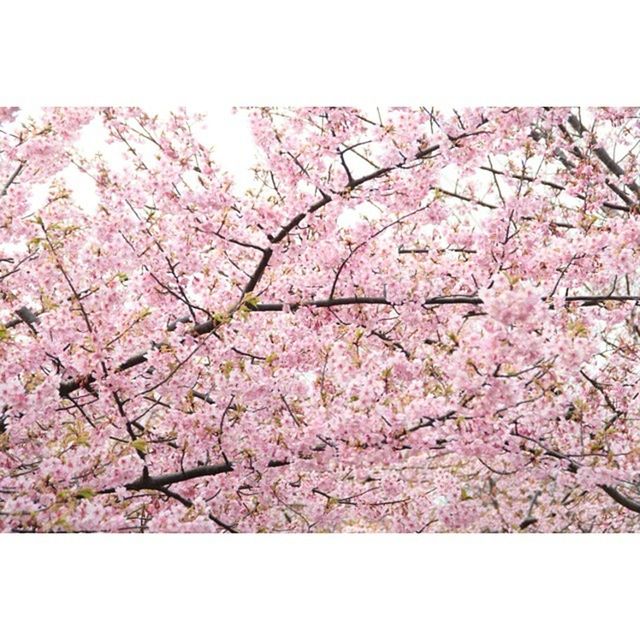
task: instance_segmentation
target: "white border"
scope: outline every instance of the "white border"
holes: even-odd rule
[[[526,3],[501,0],[431,2],[412,0],[291,0],[212,2],[201,0],[112,0],[96,3],[79,0],[23,0],[4,3],[0,12],[0,46],[2,50],[0,97],[21,103],[78,104],[204,105],[219,104],[437,104],[442,105],[549,104],[632,104],[637,101],[637,22],[632,2],[609,0],[601,5],[543,0]]]
[[[631,535],[313,535],[218,536],[193,534],[186,536],[81,535],[61,536],[6,535],[1,538],[3,571],[0,590],[3,637],[7,629],[28,638],[168,638],[207,637],[328,638],[485,638],[594,637],[627,638],[635,624],[638,591],[620,578],[638,576],[637,538]]]

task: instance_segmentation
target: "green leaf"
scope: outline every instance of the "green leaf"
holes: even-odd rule
[[[259,303],[259,299],[256,295],[249,293],[244,298],[244,305],[251,309],[255,308],[258,303]]]
[[[143,453],[147,453],[148,447],[148,442],[145,441],[141,439],[137,439],[133,441],[132,440],[131,446],[138,451],[142,452]]]
[[[460,500],[463,501],[468,500],[473,498],[472,492],[471,494],[465,486],[461,490]]]

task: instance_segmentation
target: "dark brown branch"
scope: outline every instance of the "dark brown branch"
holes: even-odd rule
[[[550,181],[523,174],[512,173],[499,170],[492,167],[481,166],[480,169],[498,175],[506,176],[515,179],[531,183],[539,183],[559,191],[563,191],[567,188],[560,184]],[[632,209],[631,207],[606,201],[601,204],[606,208],[628,212]],[[576,197],[582,200],[587,200],[587,196],[583,194],[576,194]]]
[[[273,249],[269,248],[263,251],[263,255],[254,272],[245,286],[243,290],[243,297],[253,291],[262,277],[267,267],[273,253]]]
[[[156,489],[169,485],[203,477],[209,477],[232,471],[233,467],[229,462],[216,465],[204,465],[195,467],[181,472],[166,474],[158,476],[149,476],[125,485],[128,490],[133,490]]]
[[[513,433],[518,437],[530,441],[539,446],[543,449],[546,455],[567,462],[567,471],[574,474],[580,469],[579,465],[573,460],[571,456],[562,453],[548,447],[537,439],[517,433]],[[628,509],[640,514],[640,503],[635,501],[621,493],[617,488],[607,484],[598,484],[597,486],[613,499],[614,501]]]
[[[317,307],[324,308],[337,306],[358,305],[386,305],[391,306],[392,303],[382,297],[350,297],[346,298],[340,298],[315,300],[293,303],[287,306],[293,311],[303,307]],[[255,305],[254,311],[260,312],[273,311],[283,311],[287,305],[284,303],[264,303]]]
[[[606,168],[617,177],[621,177],[625,175],[625,173],[621,166],[616,162],[613,159],[603,147],[598,146],[594,148],[594,153]],[[580,120],[576,115],[571,115],[568,119],[569,123],[580,136],[588,132]],[[640,187],[633,181],[626,183],[626,185],[637,197],[640,197]]]
[[[305,213],[301,213],[294,217],[291,221],[281,228],[279,232],[274,236],[269,235],[267,236],[272,244],[277,244],[283,240],[289,233],[305,219],[308,214],[313,213],[330,202],[331,198],[325,194],[322,199],[313,204]]]
[[[194,503],[190,500],[179,494],[164,487],[156,489],[165,495],[180,502],[184,506],[188,508],[192,508]],[[212,514],[208,512],[207,517],[220,527],[230,533],[239,533],[235,528],[221,520]]]
[[[601,484],[602,485],[597,485],[615,501],[626,508],[637,513],[640,513],[640,503],[633,500],[616,489],[616,488],[609,485]]]
[[[17,178],[23,169],[25,165],[25,163],[21,161],[16,169],[5,184],[0,194],[0,198],[6,195],[10,187]]]

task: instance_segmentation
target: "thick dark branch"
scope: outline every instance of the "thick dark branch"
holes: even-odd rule
[[[233,467],[229,462],[216,465],[203,465],[180,472],[173,473],[156,476],[143,477],[136,481],[125,485],[128,490],[158,489],[172,484],[203,477],[209,477],[232,471]]]
[[[291,221],[281,228],[281,229],[275,236],[267,235],[268,239],[274,244],[278,244],[297,226],[305,219],[308,214],[313,213],[330,202],[332,200],[328,195],[324,194],[322,199],[310,206],[307,212],[301,213],[294,217]]]
[[[462,295],[458,296],[441,296],[429,298],[422,302],[423,306],[428,305],[447,305],[464,304],[479,305],[483,304],[483,300],[481,298],[473,296],[467,296]]]
[[[327,204],[331,201],[331,197],[325,194],[322,199],[312,205],[307,212],[299,214],[295,217],[274,236],[268,236],[269,240],[274,244],[281,242],[289,233],[305,219],[308,214],[316,211]],[[383,176],[394,170],[405,166],[407,162],[402,162],[395,165],[381,168],[370,173],[353,180],[348,184],[346,192],[350,191],[370,181]],[[423,159],[429,156],[438,149],[440,145],[433,145],[417,153],[414,159]]]
[[[391,166],[381,168],[372,172],[352,181],[348,188],[349,190],[354,189],[361,185],[385,175],[396,169],[404,167],[408,162],[404,161]],[[417,160],[426,158],[439,149],[440,145],[433,145],[417,153],[414,159]]]
[[[288,307],[292,312],[302,307],[327,307],[357,305],[381,305],[394,306],[392,302],[383,297],[361,297],[334,298],[306,301],[288,304],[284,303],[259,303],[250,310],[259,312],[276,311],[282,311]],[[595,295],[577,295],[561,298],[567,302],[582,302],[584,306],[591,306],[609,301],[617,302],[632,301],[640,301],[640,296],[608,295],[599,296]],[[481,298],[476,296],[456,295],[452,296],[438,296],[422,300],[422,306],[435,305],[453,305],[462,304],[481,305],[485,302]]]
[[[595,296],[585,295],[583,296],[568,296],[564,299],[568,302],[583,302],[583,306],[592,306],[609,301],[617,302],[634,301],[640,301],[640,296],[622,295],[615,295]]]
[[[442,188],[436,187],[435,190],[439,193],[449,197],[451,197],[467,202],[473,203],[486,208],[493,209],[497,209],[498,205],[490,203],[477,199],[470,197],[465,196]]]
[[[506,176],[515,179],[531,183],[539,183],[545,186],[561,191],[566,190],[566,187],[553,181],[546,180],[524,174],[512,173],[499,170],[492,167],[481,166],[480,169],[484,171],[490,172],[496,175]],[[602,203],[603,207],[610,209],[628,212],[632,209],[628,206],[626,206],[606,201]],[[587,200],[587,196],[583,194],[576,194],[576,197],[582,200]]]
[[[273,253],[273,249],[269,248],[264,251],[263,255],[254,272],[245,286],[243,290],[243,296],[245,296],[253,291],[262,277],[267,267]]]
[[[307,301],[286,305],[285,303],[270,303],[256,304],[253,310],[258,312],[275,311],[283,311],[286,306],[288,306],[292,312],[302,307],[328,307],[354,305],[386,305],[391,306],[392,303],[381,297],[350,297],[348,298],[339,298]]]
[[[165,495],[180,502],[184,506],[188,508],[193,507],[193,502],[181,495],[164,487],[156,489]],[[235,528],[221,520],[212,514],[208,512],[207,517],[220,527],[230,533],[239,533]]]
[[[233,472],[234,468],[233,463],[229,461],[215,465],[202,465],[189,469],[178,472],[154,476],[151,475],[143,476],[136,480],[125,484],[124,487],[128,490],[132,491],[159,490],[175,484],[199,478],[212,477],[225,473]],[[268,462],[267,468],[275,468],[290,465],[291,461],[287,459],[275,459]],[[117,490],[114,488],[108,488],[95,492],[101,495],[113,494]],[[325,447],[318,447],[319,451]],[[78,495],[79,499],[84,496]]]
[[[515,433],[520,438],[533,442],[544,450],[545,454],[549,456],[567,462],[567,471],[574,474],[577,473],[580,467],[569,455],[557,451],[548,447],[543,443],[536,439],[521,434]],[[623,494],[613,486],[606,484],[598,484],[597,486],[613,499],[614,501],[628,509],[640,514],[640,503],[633,500]]]
[[[0,194],[0,198],[6,195],[10,187],[19,175],[26,163],[22,162],[21,161],[16,169],[5,184]]]
[[[594,149],[596,156],[609,171],[618,178],[624,176],[624,171],[620,165],[615,161],[603,147],[599,146]],[[584,133],[588,133],[587,129],[576,115],[570,115],[568,122],[581,137]],[[633,180],[625,184],[638,197],[640,197],[640,188]],[[625,194],[616,188],[614,190],[614,185],[607,183],[609,187],[619,195],[627,204],[631,204]]]
[[[313,204],[306,212],[297,215],[274,236],[267,235],[272,244],[278,244],[288,236],[290,232],[302,222],[307,215],[316,211],[331,201],[331,198],[324,193],[322,199]],[[273,249],[269,248],[264,250],[264,254],[243,290],[243,298],[254,290],[263,276],[266,270],[273,253]]]
[[[609,485],[601,484],[602,485],[597,485],[615,501],[626,508],[637,513],[640,513],[640,503],[633,500],[623,494],[615,488]]]
[[[594,149],[594,153],[606,168],[617,177],[622,177],[625,173],[621,166],[615,161],[603,147],[599,146]],[[571,115],[568,119],[569,123],[577,133],[581,136],[588,131],[576,115]],[[640,187],[633,181],[631,181],[626,184],[634,193],[638,197],[640,197]]]

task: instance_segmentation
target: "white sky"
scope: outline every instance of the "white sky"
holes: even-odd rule
[[[252,167],[256,163],[257,153],[246,114],[240,110],[233,114],[232,107],[214,107],[197,109],[207,114],[201,137],[203,143],[214,147],[214,157],[218,165],[232,175],[238,189],[248,188],[253,179]],[[120,162],[121,146],[106,145],[101,122],[97,118],[84,128],[76,147],[80,152],[89,156],[99,152],[117,167]],[[79,205],[89,210],[97,205],[94,181],[71,164],[62,174],[74,193],[74,199]],[[47,189],[43,186],[34,198],[34,205],[39,204],[46,196]],[[38,110],[26,107],[25,112],[34,113]]]

